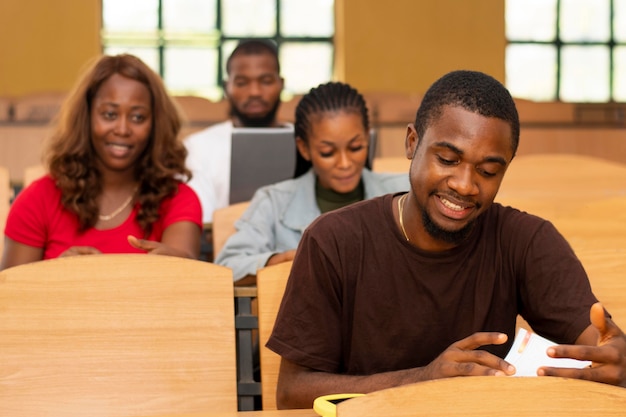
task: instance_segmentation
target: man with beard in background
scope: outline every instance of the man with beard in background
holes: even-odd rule
[[[271,42],[264,40],[246,40],[240,42],[228,59],[226,65],[227,79],[224,83],[224,93],[230,104],[230,119],[195,133],[186,138],[184,142],[188,152],[186,163],[193,176],[189,184],[197,193],[202,205],[204,223],[211,223],[214,210],[228,206],[229,197],[231,137],[233,127],[276,127],[280,125],[276,118],[284,82],[280,74],[280,67],[276,48]]]

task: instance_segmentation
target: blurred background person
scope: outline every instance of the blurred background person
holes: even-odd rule
[[[241,286],[255,283],[257,270],[262,267],[292,260],[303,232],[307,226],[321,214],[373,197],[389,193],[409,190],[408,175],[375,173],[366,168],[370,138],[369,116],[365,100],[359,92],[348,84],[337,82],[330,82],[314,88],[302,98],[296,109],[295,120],[295,132],[298,154],[296,172],[296,178],[261,188],[255,194],[249,207],[235,225],[237,232],[229,238],[214,262],[233,269],[235,281]]]
[[[203,223],[211,223],[214,210],[228,206],[229,201],[231,147],[231,139],[233,127],[250,127],[259,128],[276,127],[283,125],[276,119],[284,83],[280,75],[280,67],[276,48],[270,41],[260,40],[247,40],[239,43],[227,60],[226,69],[228,78],[224,83],[224,94],[230,105],[230,119],[195,133],[185,139],[184,143],[188,151],[187,165],[194,176],[189,184],[196,192],[200,199],[203,210]]]

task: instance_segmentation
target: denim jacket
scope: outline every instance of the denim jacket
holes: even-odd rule
[[[254,195],[248,208],[235,224],[236,232],[229,238],[214,263],[232,268],[235,281],[247,275],[256,275],[257,270],[265,266],[269,258],[274,254],[296,248],[305,229],[321,214],[316,201],[315,190],[316,177],[312,169],[305,174],[296,178],[260,188]],[[408,174],[375,173],[365,168],[362,174],[366,199],[390,193],[409,190]]]

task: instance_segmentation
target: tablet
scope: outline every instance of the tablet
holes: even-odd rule
[[[293,126],[286,127],[266,128],[233,128],[232,137],[230,183],[229,203],[232,204],[250,200],[257,189],[264,186],[288,179],[293,178],[295,170],[296,158],[296,147]]]

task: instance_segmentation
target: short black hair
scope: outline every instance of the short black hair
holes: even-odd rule
[[[280,65],[279,63],[277,46],[273,41],[265,39],[247,39],[245,40],[241,40],[228,58],[226,64],[226,70],[227,74],[230,74],[231,68],[231,62],[234,57],[241,55],[252,55],[269,54],[274,59],[277,71],[280,75]]]
[[[295,121],[294,126],[295,136],[307,142],[312,129],[314,115],[315,116],[325,113],[350,112],[360,115],[364,130],[369,133],[369,124],[368,109],[365,101],[362,95],[354,88],[346,83],[338,82],[328,82],[313,88],[300,99],[295,111]],[[311,162],[304,159],[297,151],[296,171],[294,177],[304,174],[311,166]]]
[[[448,73],[434,82],[425,94],[417,111],[415,122],[415,127],[418,137],[422,138],[429,125],[441,115],[444,106],[451,105],[460,107],[483,116],[498,118],[507,122],[511,128],[513,157],[515,154],[519,143],[520,129],[519,118],[515,103],[510,93],[501,83],[491,76],[477,71],[459,70]]]

